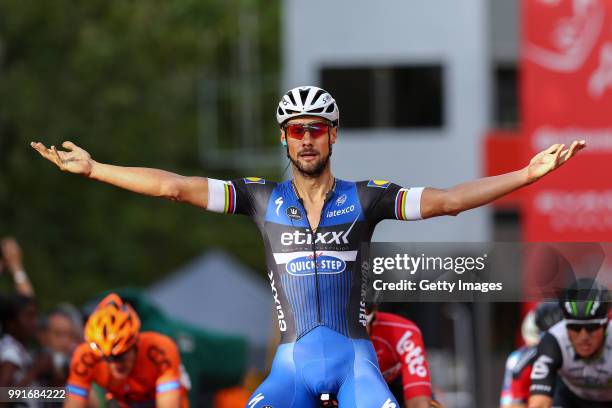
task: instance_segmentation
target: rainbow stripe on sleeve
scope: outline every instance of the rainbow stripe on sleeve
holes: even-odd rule
[[[227,182],[224,186],[225,200],[224,213],[230,214],[234,214],[236,209],[236,192],[235,187],[232,182]]]
[[[406,200],[408,189],[403,188],[398,191],[396,196],[395,203],[395,215],[396,219],[401,220],[408,220],[408,216],[406,214]]]

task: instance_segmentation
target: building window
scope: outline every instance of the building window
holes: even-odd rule
[[[322,69],[322,86],[334,96],[341,110],[340,120],[343,127],[352,128],[438,128],[444,125],[444,79],[442,65],[418,65],[414,66],[370,67],[327,67]]]
[[[503,129],[514,129],[518,127],[519,121],[519,106],[518,102],[519,98],[518,80],[517,67],[510,65],[500,65],[495,67],[494,79],[495,123],[495,127]]]
[[[330,92],[336,100],[341,111],[341,117],[340,118],[342,127],[364,128],[371,127],[372,112],[375,106],[374,101],[374,85],[373,70],[365,68],[352,68],[348,69],[323,69],[323,88]]]

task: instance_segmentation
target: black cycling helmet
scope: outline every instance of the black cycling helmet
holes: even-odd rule
[[[572,283],[563,293],[560,298],[559,302],[564,318],[569,321],[574,321],[577,323],[596,323],[605,324],[608,320],[608,315],[610,308],[611,297],[608,288],[591,278],[581,278]]]
[[[542,332],[546,331],[551,328],[555,324],[563,319],[563,315],[558,303],[553,301],[544,301],[539,303],[535,310],[535,323],[539,331]]]

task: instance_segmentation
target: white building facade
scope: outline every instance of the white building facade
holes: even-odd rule
[[[369,94],[368,111],[383,117],[370,119],[369,124],[345,127],[342,120],[352,114],[339,96],[340,121],[339,138],[333,153],[333,171],[338,177],[350,180],[369,179],[387,179],[404,186],[446,187],[482,176],[482,140],[490,124],[490,83],[488,25],[488,9],[485,0],[450,1],[446,0],[392,0],[374,3],[364,1],[286,0],[284,4],[283,20],[284,90],[307,83],[326,87],[336,97],[334,85],[328,86],[325,75],[331,71],[332,80],[355,68],[368,73],[360,77],[374,79],[369,81],[355,81],[356,94]],[[487,209],[479,209],[455,217],[448,217],[417,223],[384,222],[376,230],[374,241],[488,241],[491,235],[490,218]],[[434,68],[441,82],[439,99],[440,120],[433,125],[417,122],[415,126],[403,124],[401,118],[391,121],[384,117],[387,110],[395,110],[394,116],[402,116],[405,112],[393,107],[395,101],[410,97],[416,105],[420,96],[410,89],[400,87],[402,80],[381,81],[379,77],[420,67]]]

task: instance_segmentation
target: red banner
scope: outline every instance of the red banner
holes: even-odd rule
[[[522,0],[521,86],[521,103],[526,159],[555,143],[564,143],[569,146],[572,140],[587,140],[587,148],[565,166],[526,189],[523,203],[525,241],[574,241],[589,241],[612,242],[612,0]]]

